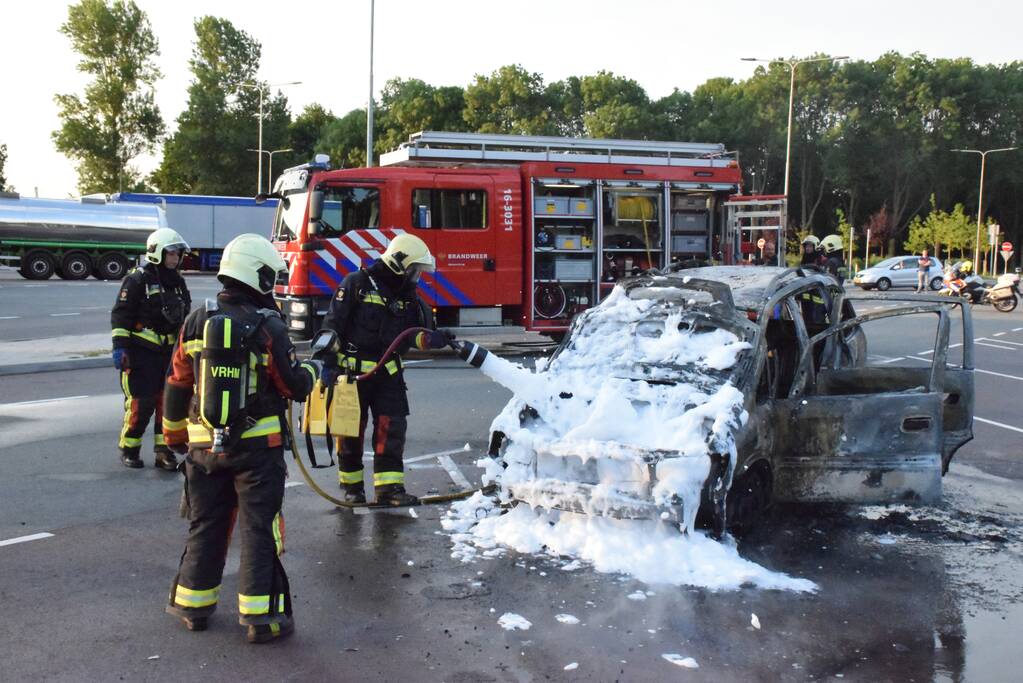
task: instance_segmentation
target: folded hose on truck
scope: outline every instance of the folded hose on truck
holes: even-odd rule
[[[324,390],[326,395],[314,397],[318,405],[310,406],[308,401],[303,413],[303,421],[302,430],[305,435],[308,454],[313,468],[322,468],[334,465],[332,444],[330,411],[333,397],[333,392],[337,385],[332,385]],[[292,403],[289,401],[286,418],[290,448],[304,480],[320,496],[337,507],[346,508],[363,507],[366,505],[348,503],[330,495],[314,481],[297,449],[293,426],[294,420]],[[389,358],[403,341],[410,335],[431,330],[420,327],[414,327],[404,331],[390,344],[376,364],[366,372],[354,377],[354,381],[344,380],[354,387],[356,382],[368,379],[387,363]],[[318,423],[316,435],[325,434],[331,456],[329,465],[317,465],[311,438],[310,425],[314,420]],[[493,485],[447,494],[419,498],[420,504],[438,504],[467,498],[479,491],[488,493],[494,490]],[[311,412],[312,407],[318,412]],[[321,409],[325,414],[318,414]],[[315,386],[313,392],[319,391]],[[356,392],[355,397],[356,403],[358,399]]]

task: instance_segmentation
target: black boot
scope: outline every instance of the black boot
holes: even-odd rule
[[[342,484],[341,486],[343,495],[342,499],[345,503],[354,504],[362,504],[366,503],[366,498],[364,488],[364,486],[361,482],[357,484]]]
[[[406,506],[413,506],[419,504],[419,499],[415,496],[406,492],[404,486],[400,484],[389,484],[375,487],[376,500],[376,504],[381,505],[388,505],[397,507]]]
[[[154,466],[167,471],[177,471],[179,464],[174,453],[168,449],[159,449],[155,451],[155,459]]]
[[[121,462],[126,467],[135,469],[144,467],[143,462],[139,456],[139,453],[137,449],[121,449]]]
[[[293,633],[295,629],[294,621],[290,615],[279,615],[279,621],[270,624],[250,625],[247,628],[247,639],[249,643],[260,644],[270,642],[276,639],[282,639]]]
[[[208,617],[194,617],[192,618],[182,617],[182,621],[187,629],[190,631],[205,631],[208,627]]]

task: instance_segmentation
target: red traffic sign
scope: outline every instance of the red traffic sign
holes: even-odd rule
[[[758,248],[762,250],[764,248],[766,244],[766,240],[763,238],[759,238],[756,243]]]
[[[1013,246],[1011,242],[1007,241],[1006,241],[1001,244],[1001,251],[1005,252],[1012,251],[1013,251]]]

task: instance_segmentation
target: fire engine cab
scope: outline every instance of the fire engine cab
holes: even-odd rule
[[[738,197],[743,179],[736,159],[720,144],[681,143],[459,133],[420,132],[396,150],[382,155],[380,167],[330,170],[327,157],[285,171],[276,181],[273,196],[280,197],[271,238],[289,263],[289,280],[274,289],[293,338],[310,338],[315,332],[343,276],[377,259],[395,235],[408,231],[423,239],[437,259],[436,272],[420,278],[420,294],[435,308],[438,324],[445,326],[517,325],[556,337],[566,331],[572,316],[604,298],[621,277],[678,263],[735,263],[751,258],[760,237],[779,245],[784,218],[784,201],[776,197]]]

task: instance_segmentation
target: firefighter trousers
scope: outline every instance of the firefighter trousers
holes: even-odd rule
[[[190,524],[188,537],[178,572],[171,587],[167,612],[180,617],[191,618],[210,616],[217,607],[226,557],[233,529],[237,525],[240,542],[240,567],[238,577],[238,600],[239,622],[244,625],[274,624],[283,621],[281,614],[291,617],[292,609],[288,579],[279,558],[284,549],[284,522],[281,510],[286,472],[282,447],[278,446],[213,456],[205,449],[192,449],[185,463],[185,492]]]
[[[172,349],[157,351],[139,347],[132,347],[128,349],[130,367],[120,373],[121,388],[124,395],[124,416],[118,444],[122,452],[133,457],[138,457],[144,434],[151,418],[156,417],[153,421],[154,441],[154,451],[166,450],[162,430],[162,403],[164,386],[170,363]]]
[[[364,486],[364,468],[363,464],[364,436],[370,411],[373,421],[374,486],[404,484],[403,458],[409,410],[406,387],[401,370],[393,374],[382,369],[370,378],[358,383],[358,389],[361,411],[358,437],[344,437],[340,439],[339,452],[339,483],[346,487]]]

